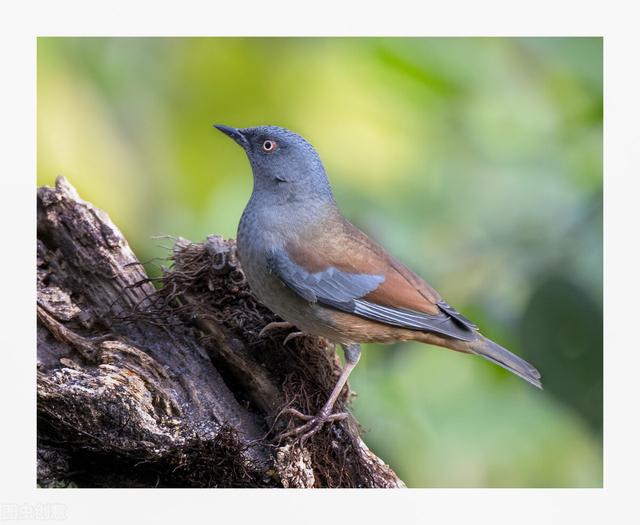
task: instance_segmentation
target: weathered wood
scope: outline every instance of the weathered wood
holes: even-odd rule
[[[364,445],[353,417],[326,428],[302,445],[294,441],[278,442],[275,435],[291,422],[276,416],[284,406],[293,406],[306,413],[317,412],[333,386],[340,369],[334,349],[323,339],[305,337],[283,346],[284,332],[258,338],[259,329],[277,318],[251,295],[235,253],[235,242],[212,236],[200,245],[177,238],[170,268],[164,270],[157,290],[118,229],[105,214],[80,198],[65,178],[58,178],[55,188],[41,187],[38,191],[37,301],[38,335],[38,483],[44,487],[72,483],[79,486],[284,487],[403,487],[403,482]],[[338,410],[348,405],[349,391],[340,398]]]

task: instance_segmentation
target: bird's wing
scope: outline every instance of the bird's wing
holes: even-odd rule
[[[390,325],[416,330],[429,331],[462,340],[473,340],[476,336],[477,327],[444,301],[437,292],[354,226],[340,217],[340,221],[307,238],[305,242],[291,243],[284,247],[273,250],[268,257],[271,270],[290,288],[306,300],[319,303],[366,318]]]

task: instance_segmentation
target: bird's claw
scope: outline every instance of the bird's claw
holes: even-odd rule
[[[305,334],[302,332],[292,332],[286,336],[282,344],[285,345],[291,340],[299,337],[303,337]]]
[[[259,331],[258,337],[261,338],[265,336],[268,332],[279,329],[289,329],[295,326],[290,323],[286,322],[271,322],[264,326],[260,332]]]
[[[345,412],[331,414],[321,411],[317,416],[310,416],[292,408],[289,408],[282,411],[279,416],[284,415],[290,415],[307,422],[303,424],[279,434],[277,439],[280,441],[286,438],[292,437],[297,438],[302,442],[306,440],[321,429],[325,423],[344,420],[350,415]]]
[[[258,337],[261,338],[270,332],[274,330],[287,329],[295,328],[295,325],[284,321],[282,322],[272,322],[263,327],[261,331],[259,332]],[[290,333],[286,336],[282,344],[285,345],[291,340],[306,335],[302,332],[299,331]]]

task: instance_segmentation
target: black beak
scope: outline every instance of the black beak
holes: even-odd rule
[[[230,137],[242,147],[246,150],[249,145],[249,142],[239,129],[224,125],[214,125],[214,127]]]

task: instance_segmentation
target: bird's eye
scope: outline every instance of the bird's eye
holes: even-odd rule
[[[271,140],[265,140],[262,145],[262,150],[267,153],[271,153],[275,151],[277,148],[277,144],[275,141]]]

